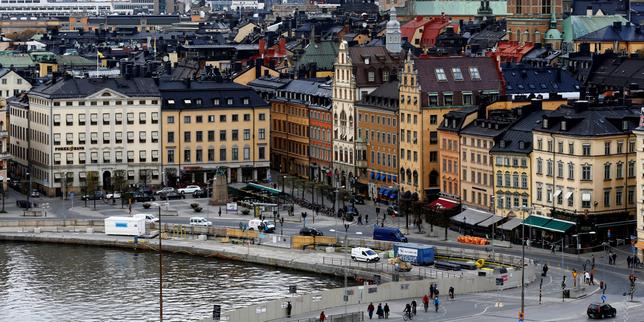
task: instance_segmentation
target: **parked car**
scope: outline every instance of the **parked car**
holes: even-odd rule
[[[210,188],[206,190],[199,190],[193,193],[193,197],[196,198],[205,198],[211,196],[212,196],[212,189]]]
[[[312,227],[305,227],[300,230],[299,235],[304,236],[323,236],[323,233],[317,229]]]
[[[105,198],[108,199],[120,199],[121,197],[121,193],[119,192],[114,192],[106,194]]]
[[[147,223],[154,223],[159,221],[159,220],[156,216],[149,214],[136,214],[132,217],[137,218],[144,218],[146,222]]]
[[[600,319],[607,318],[614,318],[616,315],[616,309],[609,304],[605,303],[591,303],[587,309],[587,314],[589,318],[596,318]]]
[[[137,202],[143,202],[154,201],[157,199],[151,194],[149,194],[140,192],[136,192],[132,194],[133,199]]]
[[[40,197],[40,193],[37,189],[33,189],[30,196],[33,198],[38,198]]]
[[[351,258],[356,261],[373,262],[377,262],[381,259],[380,258],[376,252],[369,248],[361,247],[356,247],[351,249]]]
[[[190,220],[190,225],[195,226],[212,226],[212,222],[211,222],[206,219],[202,217],[191,217]]]
[[[356,204],[361,204],[361,205],[365,204],[365,200],[364,197],[358,195],[351,197],[351,203]]]
[[[159,195],[165,193],[174,192],[176,191],[175,188],[171,187],[165,187],[161,189],[156,191],[154,194]]]
[[[105,198],[105,196],[104,192],[100,191],[94,191],[92,194],[91,192],[81,197],[81,200],[101,200]]]
[[[185,199],[185,195],[182,194],[174,191],[169,192],[165,193],[159,195],[159,199],[162,200],[170,200]]]
[[[398,228],[392,227],[375,227],[373,233],[373,239],[378,240],[398,242],[404,242],[405,244],[409,240],[402,234]]]
[[[201,190],[201,188],[199,186],[195,185],[188,185],[187,187],[178,189],[178,193],[185,194],[191,194],[197,191]]]

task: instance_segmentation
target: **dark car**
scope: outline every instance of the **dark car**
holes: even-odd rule
[[[302,236],[323,236],[323,233],[315,228],[309,227],[305,227],[301,229],[299,233]]]
[[[159,199],[162,200],[170,200],[185,199],[185,195],[174,191],[169,192],[160,194],[159,195]]]
[[[600,319],[612,317],[613,319],[616,315],[616,309],[609,304],[605,303],[593,303],[588,306],[587,310],[587,314],[589,318],[596,318]]]
[[[33,208],[35,205],[34,203],[27,200],[18,200],[17,199],[16,204],[19,208],[25,209],[29,208]]]
[[[94,191],[96,192],[86,194],[86,195],[81,196],[81,200],[101,200],[105,198],[105,194],[101,191]]]
[[[210,196],[212,196],[212,189],[209,188],[208,191],[204,190],[204,189],[196,191],[192,194],[193,196],[193,198],[206,198]]]
[[[142,202],[155,201],[155,199],[154,195],[146,193],[138,192],[137,192],[132,195],[132,196],[134,200],[138,202]]]
[[[351,200],[352,203],[355,204],[359,204],[363,205],[365,204],[365,200],[364,197],[360,196],[354,196]]]

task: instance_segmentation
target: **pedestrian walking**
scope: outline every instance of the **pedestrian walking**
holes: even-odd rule
[[[573,268],[572,273],[573,283],[573,287],[576,287],[577,276],[578,274],[575,268],[574,270]]]
[[[615,253],[613,253],[613,265],[617,264],[616,263],[617,254]]]
[[[319,320],[321,321],[319,322],[324,322],[326,320],[326,316],[323,310],[320,314]]]
[[[628,256],[626,262],[627,260],[627,267],[630,268],[631,266],[632,261],[632,257],[630,255]]]
[[[382,319],[384,315],[384,311],[381,303],[379,303],[376,311],[376,315],[378,316],[378,319]]]
[[[367,312],[368,310],[369,319],[372,319],[374,310],[375,310],[373,303],[371,303],[368,305]]]
[[[365,214],[365,224],[368,224],[368,214]]]
[[[417,311],[417,302],[414,300],[412,300],[411,304],[412,310],[412,314],[415,315],[416,315]]]
[[[587,271],[585,271],[584,274],[584,283],[586,284],[590,284],[590,273]]]
[[[358,217],[358,222],[356,222],[360,225],[364,224],[362,222],[362,215],[359,214]]]
[[[289,300],[286,308],[287,316],[287,318],[291,318],[292,306],[291,302]]]
[[[542,276],[545,277],[547,276],[547,273],[549,268],[547,264],[548,263],[544,264],[542,269],[543,271],[543,272]]]
[[[612,262],[613,254],[611,250],[608,250],[608,259],[609,265],[612,265]]]
[[[439,308],[440,301],[438,297],[439,296],[435,296],[434,300],[435,312],[438,312]]]
[[[595,285],[594,280],[594,272],[592,271],[590,272],[589,285]]]
[[[594,268],[595,266],[595,258],[594,253],[591,258],[592,267]]]
[[[389,315],[390,309],[387,302],[386,304],[385,302],[384,310],[383,308],[385,319],[388,319]]]
[[[555,251],[555,244],[552,244],[551,247],[551,251],[554,255]]]
[[[454,287],[452,286],[451,285],[448,291],[449,293],[449,297],[452,301],[454,298]]]
[[[434,284],[430,284],[430,290],[429,294],[431,295],[429,295],[432,300],[434,297],[434,290],[435,292]]]
[[[427,314],[429,302],[429,297],[426,293],[422,298],[423,306],[424,306],[424,310]]]
[[[218,216],[221,217],[221,216],[222,210],[221,212],[221,207],[219,207],[218,212]]]

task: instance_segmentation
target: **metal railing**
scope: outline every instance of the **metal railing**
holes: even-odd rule
[[[353,312],[349,313],[346,313],[326,316],[326,321],[331,322],[359,322],[364,321],[364,312]],[[304,318],[300,319],[290,320],[288,321],[295,322],[320,322],[320,318]]]
[[[350,259],[330,257],[323,257],[323,264],[328,265],[342,267],[368,270],[393,274],[401,274],[408,277],[416,276],[420,279],[424,279],[431,278],[435,279],[442,278],[459,278],[463,277],[463,274],[452,273],[428,267],[420,267],[416,266],[409,272],[404,272],[396,271],[395,266],[386,262],[366,263],[368,262],[358,262]]]

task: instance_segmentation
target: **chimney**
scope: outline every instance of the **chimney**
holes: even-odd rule
[[[586,16],[593,16],[593,7],[591,6],[587,6],[586,11]]]
[[[262,68],[262,59],[259,58],[255,60],[255,78],[257,79],[261,77],[262,76],[261,72]]]
[[[263,57],[265,50],[266,44],[266,40],[265,42],[264,38],[260,38],[259,41],[259,54]]]
[[[286,44],[286,40],[284,37],[280,37],[279,42],[279,55],[284,56],[286,55],[286,47],[285,49]]]
[[[622,28],[622,24],[621,21],[617,21],[613,22],[613,29],[618,32],[620,32]]]

